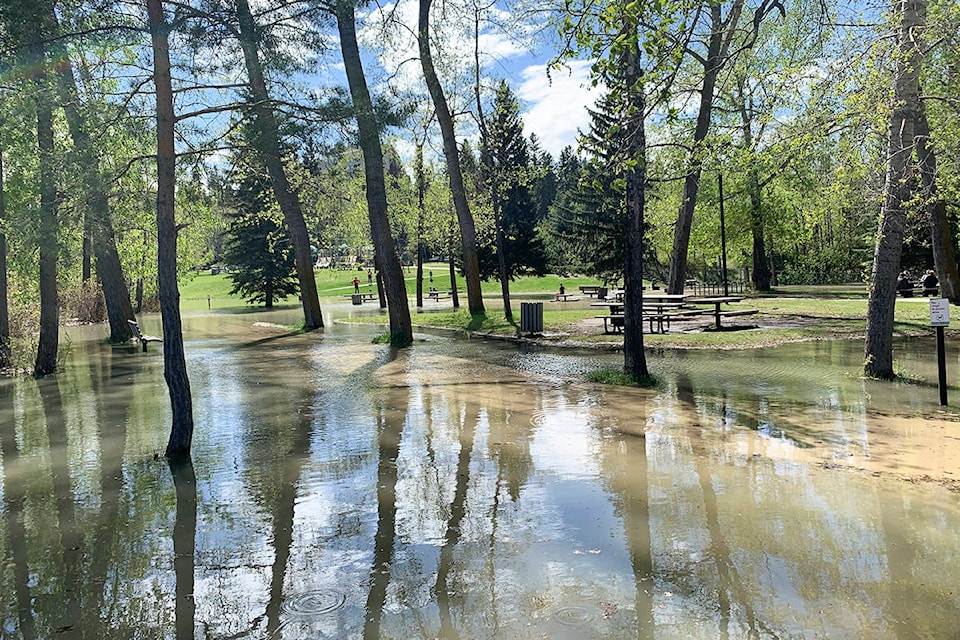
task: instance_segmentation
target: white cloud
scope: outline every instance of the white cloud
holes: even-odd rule
[[[578,128],[586,130],[589,120],[587,108],[593,106],[602,89],[591,86],[589,75],[591,62],[587,61],[574,61],[569,63],[569,70],[554,70],[548,79],[546,65],[530,66],[523,70],[521,83],[515,90],[526,109],[523,116],[526,134],[536,133],[544,149],[550,152],[556,160],[564,146],[575,145]]]

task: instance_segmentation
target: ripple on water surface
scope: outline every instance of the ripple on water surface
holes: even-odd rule
[[[284,600],[281,606],[282,612],[290,617],[305,618],[331,613],[343,607],[346,601],[346,595],[334,589],[320,589],[292,595]]]

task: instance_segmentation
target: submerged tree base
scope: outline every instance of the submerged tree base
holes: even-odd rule
[[[653,375],[643,376],[637,376],[627,372],[619,368],[604,368],[590,372],[587,376],[588,381],[604,384],[623,386],[634,386],[644,388],[655,388],[659,386],[660,382],[659,378]]]

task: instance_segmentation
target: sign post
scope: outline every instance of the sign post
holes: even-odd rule
[[[941,406],[947,406],[947,388],[946,369],[945,348],[944,327],[949,326],[950,321],[949,312],[949,300],[945,298],[931,298],[929,302],[930,306],[930,325],[936,328],[939,396]]]

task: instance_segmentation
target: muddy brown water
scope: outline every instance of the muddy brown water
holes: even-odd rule
[[[1,509],[0,638],[956,638],[960,632],[960,390],[952,389],[951,407],[939,410],[931,340],[898,343],[897,362],[916,382],[891,384],[860,380],[861,342],[821,342],[739,352],[651,353],[651,366],[664,382],[657,391],[603,387],[581,381],[584,370],[620,362],[618,355],[530,349],[419,333],[414,347],[400,352],[370,343],[379,328],[333,325],[320,334],[294,335],[282,328],[297,315],[291,312],[186,316],[184,326],[196,420],[193,465],[171,469],[161,457],[170,424],[159,344],[148,352],[102,344],[103,328],[68,328],[62,373],[48,379],[0,380]],[[947,359],[952,381],[960,374],[957,349]],[[143,331],[159,334],[158,318],[145,317]],[[332,316],[358,312],[345,306],[327,311]]]

